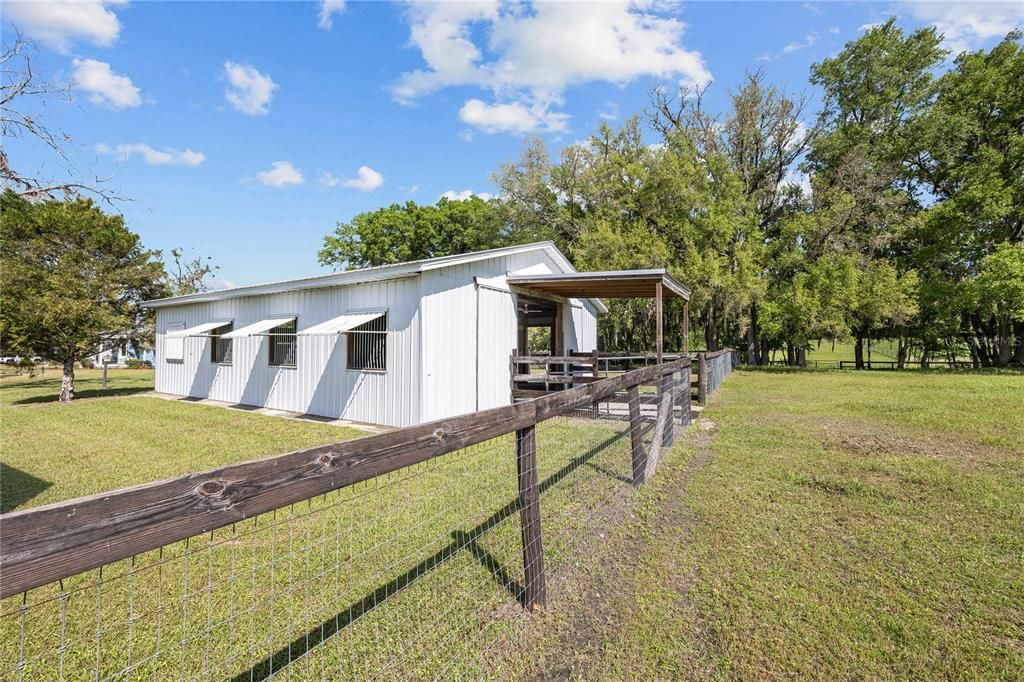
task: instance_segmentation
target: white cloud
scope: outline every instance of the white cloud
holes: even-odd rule
[[[598,112],[598,117],[606,121],[614,121],[619,119],[619,105],[614,102],[607,102],[601,111]]]
[[[899,5],[916,19],[925,23],[934,24],[945,37],[945,47],[952,50],[954,54],[966,50],[979,49],[986,40],[1002,37],[1015,28],[1024,26],[1024,3],[1019,2],[983,2],[965,3],[943,2],[905,2]]]
[[[260,183],[269,186],[278,188],[290,185],[300,185],[304,183],[305,179],[301,171],[288,161],[274,161],[271,165],[271,169],[257,173],[256,178]]]
[[[806,35],[804,42],[792,42],[786,45],[782,50],[782,54],[788,54],[813,46],[818,41],[819,37],[818,33],[813,32]]]
[[[882,25],[881,23],[864,23],[859,28],[860,31],[868,31],[878,27]]]
[[[319,17],[318,26],[323,29],[327,30],[331,30],[333,25],[333,15],[343,12],[346,4],[346,0],[321,0],[319,4]]]
[[[380,173],[368,166],[361,166],[357,171],[357,178],[343,179],[328,172],[322,173],[319,180],[321,187],[330,188],[340,186],[365,192],[373,191],[383,185],[384,179]],[[418,191],[418,186],[415,186],[410,192]]]
[[[475,86],[492,92],[494,104],[485,105],[478,99],[471,99],[460,114],[479,114],[491,131],[523,132],[525,126],[519,122],[497,126],[489,125],[497,117],[514,117],[517,121],[532,120],[532,130],[562,130],[567,116],[554,111],[567,88],[596,80],[624,85],[640,77],[676,79],[685,84],[706,83],[712,79],[700,53],[685,48],[681,41],[686,25],[678,19],[657,13],[665,8],[658,3],[621,0],[597,3],[537,3],[530,6],[490,0],[474,4],[428,3],[413,5],[408,11],[411,43],[420,50],[426,67],[403,74],[391,91],[398,102],[411,103],[423,96],[453,86]]]
[[[229,86],[225,91],[225,98],[236,110],[249,115],[264,115],[268,113],[270,102],[278,86],[269,75],[263,74],[253,67],[249,65],[238,64],[227,60],[224,65],[225,74],[229,82]]]
[[[480,198],[485,201],[489,200],[493,198],[493,194],[485,192],[476,192],[467,189],[460,191],[450,190],[443,193],[441,197],[450,201],[465,201],[475,196]]]
[[[144,143],[120,144],[113,148],[103,143],[96,145],[96,152],[106,154],[116,154],[125,160],[134,155],[138,155],[142,157],[147,165],[173,165],[198,166],[205,161],[205,154],[188,149],[181,151],[170,148],[165,148],[161,150],[156,149]]]
[[[89,100],[95,104],[117,109],[140,106],[142,102],[140,91],[127,76],[115,74],[108,63],[92,59],[75,59],[72,61],[73,71],[72,79],[75,88],[89,93]]]
[[[67,53],[76,41],[85,40],[97,46],[109,46],[117,39],[121,27],[118,18],[108,7],[126,4],[126,0],[88,0],[44,2],[36,0],[17,0],[5,2],[3,7],[5,19],[23,30],[28,35],[63,53]]]
[[[474,135],[472,129],[465,129],[459,134],[459,138],[465,142],[470,143],[474,140]]]
[[[361,166],[357,172],[357,178],[343,181],[342,186],[364,192],[372,191],[380,187],[384,181],[383,176],[378,172],[367,166]]]
[[[568,114],[550,111],[548,106],[535,104],[531,107],[519,102],[488,104],[476,98],[467,101],[459,111],[459,116],[462,121],[478,128],[487,133],[505,132],[518,134],[541,131],[545,132],[560,131],[567,129]]]

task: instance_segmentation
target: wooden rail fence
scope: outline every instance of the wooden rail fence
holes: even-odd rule
[[[686,357],[511,405],[329,445],[205,471],[0,516],[0,598],[4,598],[262,514],[413,465],[509,433],[516,432],[521,470],[519,486],[522,501],[524,545],[540,552],[540,540],[532,541],[537,531],[536,476],[527,475],[536,446],[532,430],[539,422],[585,408],[623,392],[637,397],[639,385],[659,385],[658,435],[652,448],[644,454],[633,440],[634,471],[642,471],[636,482],[646,479],[657,465],[671,412],[669,406],[678,400],[677,394],[688,390],[690,358]],[[527,586],[533,596],[531,606],[543,600],[541,562],[527,556]]]
[[[0,675],[27,679],[59,661],[62,676],[120,679],[173,665],[189,676],[265,679],[306,656],[329,638],[344,636],[348,627],[465,548],[529,610],[545,608],[549,585],[542,525],[570,508],[567,529],[578,528],[577,514],[600,502],[589,497],[590,487],[573,488],[579,507],[559,501],[542,514],[541,495],[582,465],[623,486],[640,486],[654,475],[665,452],[673,446],[677,428],[691,423],[691,355],[683,354],[660,364],[601,375],[598,362],[575,356],[545,358],[545,375],[574,377],[555,391],[529,391],[512,405],[12,513],[0,516],[0,599],[8,600],[1,615]],[[481,504],[470,531],[456,530],[440,545],[428,520],[405,533],[421,544],[394,545],[411,517],[396,513],[386,517],[384,530],[363,541],[354,535],[374,526],[373,509],[402,511],[405,501],[380,499],[363,522],[358,506],[301,529],[302,518],[328,508],[327,495],[353,490],[345,499],[357,502],[366,486],[385,480],[417,480],[408,472],[462,471],[460,495],[504,489],[494,483],[503,465],[494,459],[515,444],[515,469],[499,475],[519,494],[506,504]],[[521,584],[477,540],[517,511],[521,546],[506,543],[501,549],[521,554]],[[732,367],[732,353],[695,354],[700,365],[698,381],[702,400],[715,391]],[[628,450],[605,450],[624,470],[617,475],[606,461],[591,461],[595,449],[628,436]],[[232,633],[237,621],[252,628],[247,660],[240,660]],[[426,640],[431,628],[416,621],[425,662],[437,665],[436,646]],[[183,589],[181,604],[161,596],[166,580]],[[156,618],[156,644],[139,639],[145,621]],[[587,419],[606,415],[598,405],[621,405],[611,424]],[[255,535],[262,527],[289,538],[276,555],[277,540]],[[326,599],[330,617],[318,619],[319,610],[302,600]],[[59,632],[60,647],[33,644],[32,636],[55,637]],[[548,450],[548,467],[541,477],[538,454],[559,444],[565,451]],[[161,639],[161,619],[178,629],[179,637]],[[364,577],[349,573],[357,558],[373,569]],[[319,577],[334,576],[334,586],[319,583],[311,563],[322,562]],[[188,542],[209,538],[205,553],[190,552]],[[425,547],[438,548],[410,568],[406,563]],[[236,594],[251,595],[251,608],[236,610]],[[149,646],[148,657],[131,653],[134,640]],[[263,609],[269,613],[266,634],[258,634]],[[335,614],[331,593],[349,606]],[[453,452],[444,467],[425,464]],[[228,609],[226,618],[213,617],[216,604]],[[345,533],[341,514],[356,516]],[[555,566],[566,555],[555,541]],[[336,550],[329,569],[329,532]],[[144,576],[161,581],[143,590]],[[488,473],[473,480],[463,477],[476,471]],[[438,472],[434,486],[450,483]],[[594,425],[599,436],[579,434]],[[126,637],[126,662],[118,644]],[[304,631],[291,640],[288,627]],[[248,569],[235,565],[250,555]],[[633,356],[626,363],[650,362]],[[568,429],[570,441],[558,441]]]

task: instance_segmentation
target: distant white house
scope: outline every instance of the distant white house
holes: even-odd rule
[[[597,314],[608,311],[601,301],[540,294],[509,284],[508,278],[575,273],[572,265],[551,242],[526,245],[157,300],[144,304],[156,311],[156,391],[392,426],[405,426],[510,403],[510,356],[514,348],[525,349],[530,327],[549,327],[553,354],[596,349]]]
[[[154,362],[155,358],[155,354],[153,350],[143,350],[137,348],[129,342],[113,345],[88,358],[98,367],[105,364],[111,367],[123,368],[128,366],[128,360],[131,359]]]

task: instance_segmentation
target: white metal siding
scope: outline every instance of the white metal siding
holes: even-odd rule
[[[597,348],[597,311],[590,302],[573,299],[571,303],[571,317],[567,319],[564,339],[566,351],[590,352]]]
[[[510,400],[509,358],[516,345],[516,328],[515,295],[480,287],[478,294],[473,277],[488,279],[489,283],[504,287],[504,277],[509,274],[542,274],[563,272],[544,252],[537,251],[494,258],[426,272],[422,276],[421,314],[423,335],[422,419],[426,421],[508,404]],[[573,323],[565,316],[566,348],[590,351],[596,345],[596,323],[593,309],[587,301],[584,308],[573,312]],[[479,319],[477,315],[477,295],[479,295]],[[477,327],[479,322],[479,346]]]
[[[474,277],[484,278],[503,289],[505,275],[555,273],[564,271],[545,251],[536,250],[434,269],[400,279],[260,295],[157,308],[157,391],[374,423],[403,426],[507,404],[510,400],[509,356],[516,344],[515,294],[475,286]],[[388,370],[383,373],[346,370],[345,336],[299,336],[296,368],[269,367],[267,336],[234,339],[232,365],[216,365],[210,362],[210,338],[187,338],[184,362],[167,362],[163,351],[167,326],[178,322],[190,327],[214,319],[233,319],[235,329],[275,316],[295,314],[299,331],[347,312],[388,309]],[[596,347],[596,310],[586,300],[563,316],[565,348],[587,352]]]
[[[419,355],[418,276],[401,279],[320,289],[314,289],[162,308],[157,310],[157,391],[178,395],[210,398],[229,402],[397,426],[419,423]],[[162,351],[168,325],[180,322],[189,327],[214,318],[233,319],[235,329],[277,315],[297,315],[300,330],[345,313],[371,309],[388,309],[387,372],[375,372],[346,370],[345,336],[298,336],[296,368],[269,366],[267,336],[234,339],[231,365],[215,365],[210,360],[209,337],[186,338],[184,362],[167,362]]]

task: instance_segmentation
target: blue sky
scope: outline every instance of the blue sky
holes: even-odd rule
[[[497,2],[402,4],[358,2],[136,2],[90,0],[74,3],[3,2],[5,41],[13,24],[40,44],[34,69],[48,78],[73,82],[71,102],[50,103],[43,112],[48,122],[72,136],[71,158],[83,176],[111,177],[108,186],[132,200],[116,205],[149,248],[185,247],[188,254],[210,256],[220,267],[218,286],[240,285],[319,273],[316,255],[324,235],[359,212],[402,201],[433,202],[446,192],[494,192],[489,176],[499,164],[517,157],[526,134],[542,134],[553,150],[586,137],[606,120],[613,126],[646,106],[651,87],[711,81],[706,102],[718,112],[747,70],[761,66],[772,81],[816,98],[807,81],[810,64],[836,53],[867,26],[895,14],[906,28],[937,23],[954,49],[987,48],[1024,19],[1024,3],[833,3],[615,2],[511,6]],[[13,166],[60,178],[63,166],[40,146],[4,140]]]

